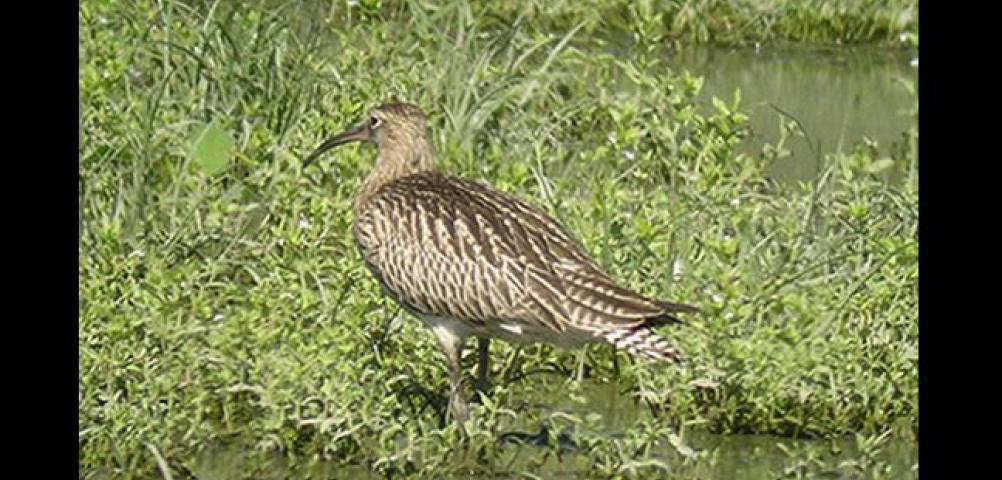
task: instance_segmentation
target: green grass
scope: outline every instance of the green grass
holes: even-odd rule
[[[269,7],[96,1],[80,5],[81,162],[79,430],[81,476],[160,476],[159,460],[175,477],[200,471],[199,454],[214,445],[241,445],[249,454],[240,474],[262,479],[274,468],[363,468],[387,475],[545,475],[553,469],[582,469],[599,476],[712,475],[715,455],[685,449],[687,430],[828,438],[857,434],[858,456],[832,467],[809,450],[792,452],[785,475],[809,475],[833,468],[845,475],[901,476],[877,455],[888,436],[917,436],[917,129],[908,129],[888,160],[905,174],[900,184],[888,185],[878,175],[886,163],[868,142],[824,157],[819,177],[807,184],[782,186],[763,173],[802,134],[791,121],[782,140],[754,157],[737,153],[748,122],[737,99],[725,99],[706,112],[696,106],[702,80],[668,68],[651,54],[611,55],[594,35],[619,19],[566,2],[532,3],[521,12],[481,12],[462,3],[436,9],[418,1],[351,10],[285,6]],[[366,109],[393,98],[415,101],[429,112],[441,170],[483,180],[538,204],[560,218],[615,278],[647,294],[693,303],[704,309],[688,326],[663,330],[690,359],[686,369],[639,363],[601,347],[566,352],[546,346],[527,348],[516,358],[510,345],[494,342],[492,378],[501,383],[486,406],[474,408],[469,444],[457,445],[452,425],[440,430],[438,412],[447,383],[437,348],[425,329],[385,298],[363,267],[350,238],[350,201],[373,156],[371,149],[343,148],[303,173],[298,161],[328,133],[358,120]],[[622,437],[612,436],[587,387],[611,383],[626,391],[636,415]],[[579,450],[561,454],[560,446],[501,448],[495,442],[510,430],[537,431],[542,421],[571,436]],[[854,1],[864,25],[882,24],[887,11],[913,11],[915,6]],[[771,2],[694,2],[689,9],[734,12]],[[690,39],[697,27],[651,27],[661,35]],[[795,36],[772,27],[752,30],[764,38]],[[526,398],[550,394],[547,408]],[[887,33],[853,36],[879,41]],[[554,406],[561,397],[574,407]]]
[[[644,45],[668,42],[675,44],[710,43],[728,44],[784,41],[833,44],[859,43],[918,44],[918,2],[914,0],[846,0],[835,2],[820,0],[555,0],[544,1],[532,0],[525,2],[471,2],[469,16],[490,28],[508,28],[513,24],[538,32],[565,31],[580,23],[586,34],[607,37],[610,32],[616,32],[611,38],[626,38]],[[329,18],[340,20],[407,18],[423,10],[435,10],[434,2],[362,0],[353,8],[343,1],[330,1]]]

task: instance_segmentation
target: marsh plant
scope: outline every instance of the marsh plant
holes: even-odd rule
[[[738,152],[749,128],[739,92],[700,107],[701,78],[672,68],[645,48],[628,55],[609,53],[600,33],[617,26],[638,42],[795,39],[815,34],[879,42],[915,25],[885,12],[915,12],[913,3],[860,2],[800,18],[795,7],[808,2],[613,2],[609,15],[574,2],[536,2],[494,10],[479,3],[361,2],[325,5],[93,1],[80,4],[80,57],[79,452],[82,478],[211,476],[228,457],[230,478],[355,475],[486,475],[542,478],[565,471],[604,477],[712,477],[719,452],[689,445],[694,432],[856,440],[851,455],[794,448],[773,475],[830,474],[871,477],[913,475],[879,456],[890,437],[917,441],[917,129],[908,129],[885,157],[865,139],[835,153],[818,152],[821,168],[812,182],[781,183],[768,178],[769,166],[811,135],[777,112],[784,134],[756,155]],[[373,156],[367,148],[341,150],[321,168],[301,172],[298,162],[319,140],[373,106],[391,99],[406,99],[427,109],[442,170],[479,179],[538,204],[562,221],[615,278],[649,296],[666,293],[703,309],[688,325],[663,331],[689,359],[684,369],[634,362],[606,347],[564,351],[544,345],[520,349],[495,341],[492,394],[473,407],[469,438],[462,443],[442,417],[447,382],[434,341],[421,325],[386,299],[362,265],[350,237],[350,201]],[[593,392],[604,387],[617,392],[615,408]],[[887,168],[903,172],[900,183],[885,182]]]

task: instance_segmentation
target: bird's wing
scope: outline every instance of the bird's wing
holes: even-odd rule
[[[432,174],[419,174],[392,182],[373,195],[365,214],[356,221],[356,237],[371,269],[380,277],[387,289],[406,305],[422,314],[460,318],[477,323],[505,320],[535,321],[559,333],[570,327],[596,330],[678,320],[670,314],[692,308],[651,299],[619,286],[598,268],[574,241],[566,229],[540,209],[476,182]]]

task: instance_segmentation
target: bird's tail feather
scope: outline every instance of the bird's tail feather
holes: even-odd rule
[[[678,350],[669,344],[666,340],[655,333],[647,324],[634,327],[605,330],[602,335],[607,342],[635,356],[677,363],[682,361],[682,357]]]

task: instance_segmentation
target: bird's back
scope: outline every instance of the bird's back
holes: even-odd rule
[[[475,335],[500,337],[517,342],[550,341],[567,344],[577,344],[610,335],[677,321],[673,312],[690,311],[694,308],[652,299],[623,288],[602,272],[559,223],[538,208],[477,182],[425,171],[394,180],[380,187],[356,212],[354,235],[367,265],[396,300],[423,318],[448,318],[458,320]]]

